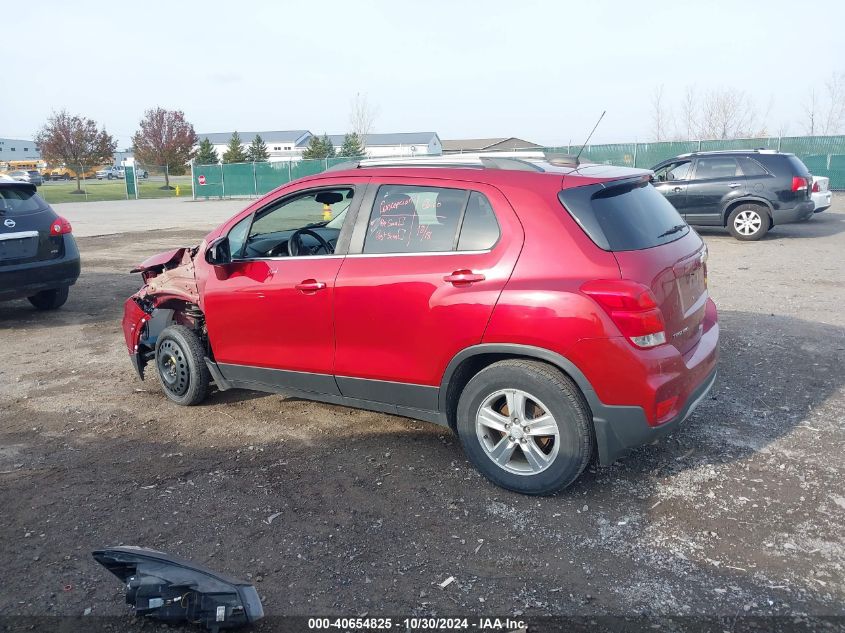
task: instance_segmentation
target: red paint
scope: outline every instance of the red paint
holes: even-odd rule
[[[632,176],[631,170],[595,165],[571,173],[542,173],[489,169],[408,168],[362,169],[316,175],[291,183],[257,201],[210,234],[193,259],[200,306],[205,313],[211,347],[218,362],[438,386],[451,359],[463,349],[479,343],[515,343],[543,348],[564,356],[581,370],[605,405],[640,405],[653,426],[676,414],[717,363],[718,328],[715,304],[704,296],[688,305],[706,279],[702,241],[694,231],[671,243],[640,251],[609,253],[598,248],[557,201],[560,189]],[[236,222],[282,196],[319,185],[366,183],[464,187],[483,193],[493,206],[502,232],[498,243],[487,252],[472,253],[306,257],[235,263],[215,268],[204,261],[203,252],[209,240],[227,233]],[[614,320],[613,310],[581,290],[585,283],[597,280],[631,280],[647,299],[627,312],[647,311],[649,322],[639,323],[637,333],[663,322],[667,342],[648,349],[637,348],[621,330],[632,324]],[[130,299],[123,325],[130,351],[138,315]],[[140,270],[164,267],[186,254],[176,251],[145,261]],[[396,201],[377,220],[392,224],[404,205]]]

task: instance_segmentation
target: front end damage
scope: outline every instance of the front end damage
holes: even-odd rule
[[[199,292],[195,273],[194,258],[201,248],[197,246],[190,248],[180,248],[153,256],[132,269],[131,273],[141,273],[145,285],[125,302],[122,323],[125,340],[132,364],[140,378],[144,379],[144,367],[154,357],[156,340],[163,329],[172,324],[184,325],[196,331],[202,341],[207,341],[204,316],[200,307]]]

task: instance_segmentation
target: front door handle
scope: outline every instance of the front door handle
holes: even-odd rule
[[[315,292],[326,288],[326,283],[317,281],[313,279],[308,279],[303,281],[296,285],[296,289],[306,294],[314,293]]]
[[[682,191],[682,188],[680,187],[674,187],[673,190],[673,192],[678,193]]]
[[[482,274],[474,273],[470,270],[463,269],[452,272],[452,274],[444,276],[444,281],[451,283],[456,286],[468,285],[485,280],[485,276]]]
[[[729,186],[731,188],[737,188],[741,186],[741,184],[739,183],[730,183]]]

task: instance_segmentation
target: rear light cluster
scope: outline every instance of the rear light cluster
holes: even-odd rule
[[[666,342],[665,323],[652,291],[646,286],[630,280],[595,280],[586,283],[581,287],[581,291],[599,303],[622,333],[636,346],[642,348],[651,348]]]
[[[72,232],[72,228],[70,222],[66,219],[58,215],[53,221],[50,228],[50,236],[59,236],[65,234],[69,234]]]
[[[820,191],[820,187],[818,181],[817,181],[813,183],[812,188],[812,192],[815,193],[819,193]]]
[[[804,177],[797,176],[793,176],[791,190],[794,192],[803,191],[807,189],[809,185],[809,179]]]

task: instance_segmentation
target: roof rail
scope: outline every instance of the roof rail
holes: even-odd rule
[[[539,165],[511,155],[504,156],[488,154],[486,155],[466,155],[434,156],[407,158],[362,159],[346,162],[330,167],[327,171],[380,167],[416,167],[492,169],[542,172],[546,171]]]

